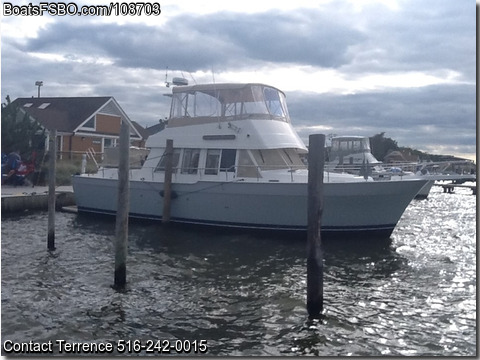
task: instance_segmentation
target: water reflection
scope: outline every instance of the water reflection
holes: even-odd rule
[[[451,195],[435,193],[429,201],[412,203],[391,239],[370,241],[355,239],[324,239],[325,279],[324,289],[325,309],[322,320],[309,322],[306,310],[306,238],[260,235],[248,232],[230,232],[138,222],[130,223],[127,275],[128,286],[125,294],[113,290],[113,244],[114,224],[113,220],[64,214],[57,214],[56,252],[46,252],[47,213],[37,213],[2,219],[2,338],[17,341],[64,339],[72,341],[116,341],[120,339],[207,339],[210,355],[364,355],[473,355],[476,350],[476,278],[475,209],[475,198],[465,197],[459,205]],[[441,216],[450,218],[458,212],[459,220],[454,229],[452,221],[442,221]]]

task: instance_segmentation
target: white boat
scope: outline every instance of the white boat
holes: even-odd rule
[[[207,84],[172,87],[172,100],[170,117],[164,130],[150,137],[147,142],[150,153],[141,169],[130,170],[130,217],[162,220],[165,170],[165,151],[167,139],[172,139],[174,148],[173,157],[172,197],[170,213],[172,222],[259,229],[292,230],[305,231],[307,227],[307,193],[308,171],[302,159],[308,150],[291,125],[284,93],[276,88],[262,84]],[[348,233],[389,236],[412,199],[426,181],[417,179],[381,182],[355,175],[324,172],[324,207],[322,222],[322,233]],[[73,177],[73,186],[79,212],[116,214],[118,169],[101,168],[95,175],[82,174]]]
[[[421,163],[413,162],[399,162],[388,164],[377,160],[371,152],[370,142],[368,137],[364,136],[336,136],[331,138],[331,146],[327,151],[325,168],[329,171],[361,175],[372,176],[375,181],[395,180],[414,177],[429,180],[419,191],[414,198],[419,199],[426,199],[431,189],[437,180],[446,180],[450,181],[467,180],[475,179],[475,176],[471,175],[451,174],[442,172],[453,162],[425,162]],[[464,161],[457,161],[457,163],[464,163]]]

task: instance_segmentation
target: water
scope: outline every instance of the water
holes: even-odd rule
[[[409,355],[476,356],[476,198],[467,191],[457,190],[457,194],[444,194],[435,186],[428,199],[411,203],[390,239],[376,242],[350,240],[324,241],[325,273],[324,296],[324,318],[309,322],[306,310],[306,280],[305,239],[247,233],[208,231],[196,228],[168,228],[149,223],[130,223],[129,250],[127,270],[128,290],[123,293],[113,290],[114,221],[63,213],[56,213],[56,252],[50,253],[46,250],[47,214],[42,212],[4,218],[1,225],[2,257],[2,344],[7,339],[17,342],[60,340],[89,343],[116,343],[120,340],[140,340],[144,345],[149,340],[206,340],[209,355],[290,355],[353,356]]]

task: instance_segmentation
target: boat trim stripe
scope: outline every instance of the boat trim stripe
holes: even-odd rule
[[[171,222],[203,225],[229,227],[234,228],[256,229],[263,230],[274,230],[297,231],[307,231],[307,226],[284,225],[254,224],[212,221],[206,220],[195,220],[182,218],[172,217]],[[367,227],[357,226],[343,226],[339,227],[333,226],[322,226],[322,232],[348,233],[351,232],[392,232],[396,225],[397,224],[387,224],[383,225],[372,225]],[[93,208],[83,207],[79,206],[77,211],[82,212],[95,213],[115,216],[117,211],[105,210],[100,210]],[[141,213],[129,213],[129,217],[133,218],[159,221],[162,220],[162,216],[139,214]]]

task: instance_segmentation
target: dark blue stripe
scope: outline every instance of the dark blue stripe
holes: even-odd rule
[[[176,218],[172,217],[171,220],[173,222],[211,226],[218,226],[234,228],[254,229],[265,230],[299,231],[306,231],[308,228],[301,226],[275,225],[258,224],[254,224],[227,222],[223,222],[203,220],[195,220],[180,218]],[[384,234],[384,235],[389,236],[395,227],[395,224],[388,224],[386,225],[374,225],[366,227],[352,226],[345,226],[339,227],[329,226],[321,226],[322,233],[337,233],[341,234],[358,233],[377,233],[380,235]],[[78,207],[79,212],[86,212],[116,216],[116,211],[100,210],[92,208]],[[133,218],[160,221],[162,216],[148,215],[136,213],[129,213],[129,217]]]

